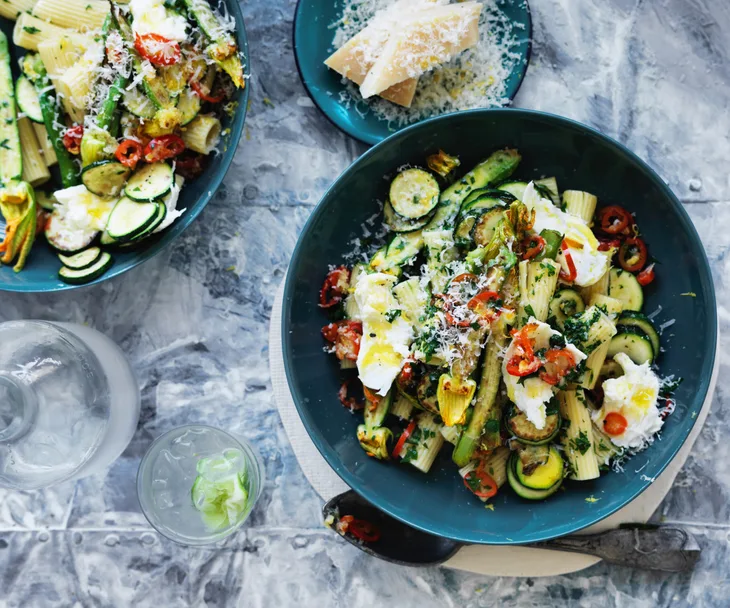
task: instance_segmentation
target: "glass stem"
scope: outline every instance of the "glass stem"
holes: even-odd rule
[[[27,433],[33,424],[37,413],[37,400],[32,390],[24,383],[16,377],[5,372],[0,372],[0,443],[9,443],[17,440]]]

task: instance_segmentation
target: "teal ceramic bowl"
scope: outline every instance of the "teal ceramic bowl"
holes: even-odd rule
[[[333,124],[349,135],[367,144],[376,144],[395,132],[398,128],[373,114],[364,100],[352,101],[347,106],[341,102],[341,95],[348,100],[349,95],[340,75],[326,67],[323,63],[335,49],[332,45],[335,30],[330,26],[341,17],[343,10],[343,0],[298,0],[293,23],[293,43],[296,62],[303,84],[315,104]],[[497,0],[496,5],[512,24],[515,42],[511,51],[519,56],[506,82],[505,93],[509,100],[514,99],[525,75],[531,54],[532,23],[530,10],[527,0]],[[497,35],[501,41],[507,34],[498,31]]]
[[[310,217],[297,243],[286,279],[282,327],[284,359],[289,386],[303,423],[323,457],[348,485],[381,510],[421,530],[467,543],[516,544],[538,541],[572,533],[605,518],[635,498],[663,471],[685,441],[705,400],[711,381],[717,338],[717,320],[714,288],[704,248],[687,214],[661,178],[629,150],[593,129],[557,116],[523,110],[503,109],[462,112],[429,120],[399,132],[365,153],[334,182]],[[406,164],[422,164],[426,155],[441,149],[460,156],[464,170],[470,168],[495,150],[506,146],[518,148],[523,158],[517,177],[522,180],[554,175],[561,187],[595,192],[600,204],[619,203],[634,213],[653,254],[659,261],[656,281],[646,289],[645,311],[650,312],[663,307],[655,322],[676,321],[663,335],[665,350],[658,359],[661,373],[685,378],[676,392],[677,408],[663,427],[661,439],[630,461],[623,474],[609,473],[592,482],[566,482],[563,490],[544,502],[525,502],[507,488],[494,499],[494,511],[488,510],[465,489],[446,445],[427,476],[408,466],[366,458],[354,434],[362,416],[352,414],[340,405],[337,394],[342,378],[336,358],[324,352],[320,328],[328,321],[317,304],[319,290],[329,264],[341,264],[353,237],[362,235],[361,224],[377,210],[376,199],[383,200],[389,183],[382,178]],[[692,291],[697,297],[681,296]]]
[[[237,109],[232,117],[225,116],[222,120],[224,129],[230,130],[222,139],[221,145],[222,153],[212,157],[204,173],[194,180],[187,182],[182,189],[178,205],[188,210],[175,223],[162,233],[132,251],[112,250],[114,265],[97,280],[81,286],[69,285],[59,280],[57,275],[61,265],[56,254],[47,244],[42,236],[38,238],[24,269],[19,273],[15,273],[11,266],[0,265],[0,291],[29,292],[49,292],[67,290],[96,284],[121,274],[153,257],[180,235],[202,211],[218,189],[232,161],[243,129],[249,94],[248,80],[246,88],[236,93]],[[237,0],[224,0],[229,12],[235,19],[237,41],[245,59],[244,69],[247,77],[250,73],[250,60],[243,18]],[[18,60],[26,51],[10,43],[11,58],[14,77],[18,76]],[[0,17],[0,27],[11,42],[14,22]],[[39,189],[51,190],[50,182]],[[56,180],[56,188],[60,187],[60,180]],[[4,224],[0,216],[0,228]]]

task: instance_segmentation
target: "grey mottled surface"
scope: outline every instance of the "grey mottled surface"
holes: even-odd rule
[[[267,359],[267,325],[275,292],[302,224],[325,188],[364,148],[337,131],[310,103],[299,81],[291,49],[291,22],[295,3],[289,0],[248,0],[243,6],[252,54],[252,104],[240,148],[222,190],[178,243],[149,263],[101,286],[59,295],[38,296],[3,294],[0,319],[33,318],[87,322],[122,345],[140,377],[143,396],[142,418],[132,444],[107,474],[36,494],[0,492],[0,606],[345,606],[569,606],[729,606],[730,602],[730,430],[728,423],[730,330],[729,292],[730,254],[730,4],[725,0],[531,0],[535,22],[534,56],[516,105],[564,114],[594,126],[626,144],[648,161],[682,198],[703,239],[714,270],[723,334],[720,382],[708,422],[692,454],[657,516],[691,525],[704,547],[702,562],[692,576],[648,574],[600,564],[581,573],[549,579],[488,578],[442,569],[418,570],[396,567],[368,558],[319,526],[320,502],[299,470],[272,402]],[[152,439],[169,428],[191,421],[203,421],[243,434],[264,454],[267,482],[262,498],[246,529],[219,550],[181,548],[151,532],[138,507],[134,486],[137,463]]]

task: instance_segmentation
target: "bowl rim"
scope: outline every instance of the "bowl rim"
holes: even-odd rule
[[[305,77],[300,60],[297,39],[298,24],[301,17],[301,7],[304,0],[297,0],[292,25],[292,44],[296,67],[301,81],[309,97],[321,114],[333,125],[341,131],[361,143],[372,146],[386,140],[394,134],[431,119],[448,115],[447,113],[425,119],[398,129],[393,133],[384,137],[364,135],[351,128],[344,122],[340,120],[338,114],[332,115],[326,111],[319,102],[316,94]],[[508,96],[508,100],[499,108],[475,108],[478,109],[498,109],[510,107],[519,92],[525,79],[527,71],[531,61],[533,48],[533,35],[534,31],[531,7],[528,0],[522,0],[526,9],[527,23],[527,38],[528,42],[523,64],[517,73],[518,77],[517,85],[514,91]]]
[[[190,209],[175,222],[179,231],[170,237],[170,229],[154,242],[142,250],[142,254],[137,256],[122,268],[114,265],[105,273],[93,281],[82,284],[62,284],[46,287],[38,287],[22,283],[15,285],[4,285],[0,279],[0,292],[25,293],[49,293],[83,289],[91,287],[123,274],[152,259],[177,240],[201,213],[219,189],[229,169],[240,143],[248,107],[250,93],[251,59],[243,15],[238,0],[229,0],[225,5],[233,16],[236,24],[236,38],[244,58],[243,72],[246,85],[241,92],[237,110],[228,126],[230,133],[226,148],[222,155],[221,163],[206,190],[194,203],[198,208]],[[200,177],[205,176],[205,171]]]
[[[325,212],[323,203],[340,180],[358,170],[360,165],[386,145],[395,145],[395,141],[408,135],[411,130],[428,128],[432,123],[451,120],[454,116],[475,115],[496,115],[514,113],[533,118],[545,118],[596,137],[634,161],[659,188],[675,209],[685,226],[689,240],[701,254],[698,261],[704,269],[709,280],[704,287],[704,295],[707,301],[708,327],[712,352],[705,359],[709,373],[701,376],[698,394],[702,395],[703,402],[707,399],[713,380],[717,357],[719,331],[714,281],[706,252],[694,225],[680,201],[656,171],[624,145],[594,128],[569,118],[541,111],[522,109],[498,108],[494,109],[476,109],[436,117],[417,123],[397,132],[371,148],[358,158],[337,177],[323,195],[303,227],[292,254],[289,269],[298,259],[306,234],[311,227]],[[422,531],[469,544],[506,545],[518,545],[549,540],[582,530],[603,520],[633,501],[651,485],[652,481],[643,480],[638,489],[623,498],[613,507],[597,507],[595,516],[578,525],[567,523],[560,523],[550,528],[551,532],[537,533],[518,541],[481,539],[472,535],[446,534],[412,521],[383,505],[379,497],[368,496],[373,492],[367,484],[362,483],[343,466],[333,450],[327,447],[306,408],[301,405],[304,399],[293,382],[294,374],[291,352],[291,337],[288,325],[293,303],[292,293],[294,288],[295,274],[288,271],[285,279],[281,325],[283,358],[287,381],[295,406],[310,438],[327,463],[347,485],[375,506],[404,523]],[[696,417],[691,420],[688,430],[655,473],[657,478],[675,457],[687,440],[697,421]]]

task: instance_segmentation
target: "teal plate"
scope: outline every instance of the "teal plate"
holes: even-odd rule
[[[201,212],[220,186],[234,156],[243,128],[249,96],[249,80],[243,91],[238,90],[234,98],[239,104],[232,117],[223,116],[223,129],[231,130],[221,139],[222,153],[211,158],[203,174],[194,180],[185,183],[177,205],[188,210],[167,229],[132,251],[109,250],[115,260],[113,266],[97,280],[83,285],[69,285],[59,280],[58,275],[61,264],[56,254],[41,235],[37,240],[23,270],[16,274],[10,266],[0,265],[0,291],[29,292],[50,292],[66,290],[96,284],[121,274],[152,258],[179,236]],[[238,2],[234,0],[224,0],[229,12],[234,17],[236,24],[236,38],[245,60],[244,69],[247,79],[250,72],[250,60],[244,23]],[[17,60],[26,53],[25,49],[17,47],[10,42],[13,74],[16,78],[19,74]],[[11,42],[14,22],[0,17],[0,27]],[[57,170],[54,166],[50,171],[55,179],[55,189],[61,188]],[[52,181],[38,188],[50,192]],[[0,231],[4,231],[4,222],[0,216]]]
[[[293,23],[293,43],[296,62],[303,84],[314,103],[333,124],[351,136],[367,144],[376,144],[394,133],[399,128],[374,115],[365,101],[352,99],[349,104],[343,104],[340,97],[350,96],[341,76],[323,64],[335,49],[332,45],[335,30],[330,26],[342,16],[343,0],[298,0]],[[527,0],[497,0],[496,5],[512,25],[512,32],[515,42],[511,49],[517,56],[512,70],[505,83],[505,97],[511,101],[517,93],[525,75],[531,54],[532,20]],[[498,31],[499,40],[503,39],[506,33]]]
[[[282,328],[285,369],[296,407],[310,436],[322,455],[343,480],[372,504],[400,520],[422,530],[466,543],[517,544],[543,540],[575,532],[607,517],[639,495],[664,470],[688,436],[708,392],[715,356],[717,317],[714,288],[705,252],[687,213],[661,178],[632,152],[597,131],[564,118],[536,112],[512,109],[466,111],[425,121],[397,133],[365,153],[335,181],[311,215],[294,251],[285,286]],[[389,183],[382,176],[395,173],[399,166],[422,164],[425,156],[440,149],[460,156],[464,170],[470,168],[495,150],[507,146],[518,148],[523,157],[516,179],[528,179],[556,175],[560,187],[595,192],[601,204],[620,203],[635,214],[653,256],[659,260],[656,281],[646,289],[645,311],[649,313],[663,307],[655,322],[676,321],[663,335],[665,349],[658,361],[662,376],[679,375],[685,379],[676,392],[677,407],[664,426],[660,440],[629,461],[623,474],[610,473],[590,482],[566,482],[563,490],[544,502],[526,502],[506,487],[493,501],[494,511],[488,510],[464,488],[447,445],[439,455],[430,474],[425,475],[410,466],[368,459],[356,440],[356,428],[361,419],[341,406],[336,395],[343,379],[336,358],[325,353],[320,329],[328,320],[317,304],[320,286],[330,264],[342,264],[354,237],[362,236],[362,224],[378,210],[376,199],[383,200]],[[681,296],[692,291],[697,297]]]

